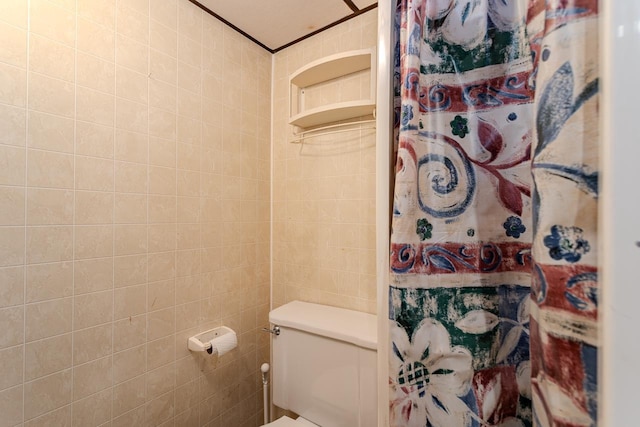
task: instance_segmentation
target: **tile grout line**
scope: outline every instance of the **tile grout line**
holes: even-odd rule
[[[111,154],[112,158],[113,183],[112,185],[113,197],[112,228],[112,292],[111,323],[111,347],[110,351],[111,359],[111,395],[109,407],[110,418],[109,422],[112,423],[114,416],[114,386],[113,381],[114,365],[115,331],[115,260],[116,234],[115,230],[116,192],[116,164],[115,153],[116,137],[117,133],[116,128],[117,106],[117,74],[118,70],[117,57],[118,33],[117,28],[118,24],[117,15],[119,6],[119,0],[114,0],[113,45],[113,67],[114,72],[113,77],[113,120],[111,126],[113,131],[112,144],[112,150]]]
[[[149,245],[150,223],[149,219],[150,207],[150,154],[151,150],[150,131],[150,100],[149,93],[151,73],[151,0],[148,2],[147,13],[147,43],[146,47],[147,53],[147,89],[147,104],[146,108],[147,114],[147,127],[146,132],[147,148],[146,171],[146,205],[147,209],[145,226],[146,230],[146,247],[145,254],[146,262],[145,293],[145,305],[144,309],[145,315],[145,323],[144,352],[145,357],[144,366],[144,404],[145,424],[147,421],[147,411],[148,393],[147,380],[149,369],[148,362],[149,322],[149,259],[150,249]]]
[[[205,15],[203,11],[200,11],[201,18],[200,55],[200,91],[199,95],[200,107],[200,143],[199,147],[200,151],[200,184],[198,202],[198,228],[200,267],[198,274],[199,288],[198,303],[199,307],[198,314],[198,323],[199,330],[202,330],[206,317],[202,307],[207,307],[211,300],[211,292],[207,290],[206,298],[203,298],[203,287],[205,287],[205,282],[203,270],[203,259],[204,243],[202,237],[202,200],[204,199],[203,192],[203,177],[205,176],[202,170],[202,159],[204,152],[204,93],[205,69],[204,71],[205,33]],[[203,300],[208,303],[203,305]],[[199,420],[201,425],[203,420]],[[177,374],[176,376],[176,384],[177,382]]]
[[[74,33],[74,77],[73,86],[74,96],[73,139],[74,143],[73,158],[73,171],[74,179],[73,192],[72,233],[72,291],[71,324],[71,384],[70,423],[73,427],[73,404],[75,397],[75,388],[73,387],[75,376],[75,360],[74,356],[75,336],[74,332],[75,326],[75,305],[76,301],[75,282],[75,261],[76,255],[75,251],[76,223],[76,205],[77,201],[76,197],[77,175],[76,177],[77,129],[77,112],[78,108],[77,101],[77,79],[78,53],[77,44],[78,8],[77,6],[78,0],[76,0],[74,10],[74,22],[75,26]]]
[[[175,132],[174,139],[175,147],[174,151],[175,189],[175,202],[176,216],[174,238],[175,238],[174,247],[174,269],[173,280],[174,284],[173,301],[173,333],[174,349],[173,354],[174,374],[175,372],[177,349],[176,341],[177,293],[178,250],[177,245],[178,221],[177,217],[178,207],[178,125],[179,103],[178,98],[179,94],[178,85],[179,76],[178,78],[180,59],[179,61],[180,43],[180,28],[179,9],[180,7],[176,1],[176,65],[175,88],[175,113],[174,124]],[[176,380],[174,375],[174,412],[173,416],[175,420],[175,389]]]
[[[22,410],[21,423],[25,423],[26,410],[25,412],[26,390],[25,384],[26,372],[26,320],[27,282],[27,220],[28,200],[27,193],[28,171],[28,141],[29,119],[29,82],[30,52],[31,12],[31,0],[26,0],[27,8],[26,49],[26,82],[25,129],[25,136],[24,140],[25,148],[25,159],[24,182],[23,190],[24,192],[24,239],[23,280],[23,299],[22,303],[23,309],[23,326],[22,349],[23,365],[21,382],[22,386]]]

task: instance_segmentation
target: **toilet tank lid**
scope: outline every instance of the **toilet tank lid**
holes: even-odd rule
[[[269,314],[270,322],[277,325],[300,330],[354,344],[360,347],[377,350],[377,317],[371,314],[346,309],[298,301],[292,301],[273,310]]]

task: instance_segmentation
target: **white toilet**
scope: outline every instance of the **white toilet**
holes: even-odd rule
[[[376,317],[369,314],[316,304],[294,301],[271,311],[269,317],[271,323],[279,328],[280,334],[273,337],[273,403],[281,408],[291,410],[300,416],[295,420],[285,416],[264,426],[275,427],[377,427],[377,364],[376,359],[377,337]]]

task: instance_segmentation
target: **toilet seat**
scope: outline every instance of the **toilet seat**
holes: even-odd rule
[[[270,423],[264,425],[261,427],[320,427],[302,418],[299,418],[295,420],[292,419],[287,416],[284,416]]]
[[[270,423],[264,425],[263,427],[299,427],[300,425],[294,420],[286,416],[284,416]]]

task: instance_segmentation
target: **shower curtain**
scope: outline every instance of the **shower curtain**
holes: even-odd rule
[[[395,84],[396,106],[396,167],[390,257],[389,317],[390,321],[390,427],[545,426],[594,426],[597,422],[597,244],[598,44],[597,0],[398,0],[396,12]]]

